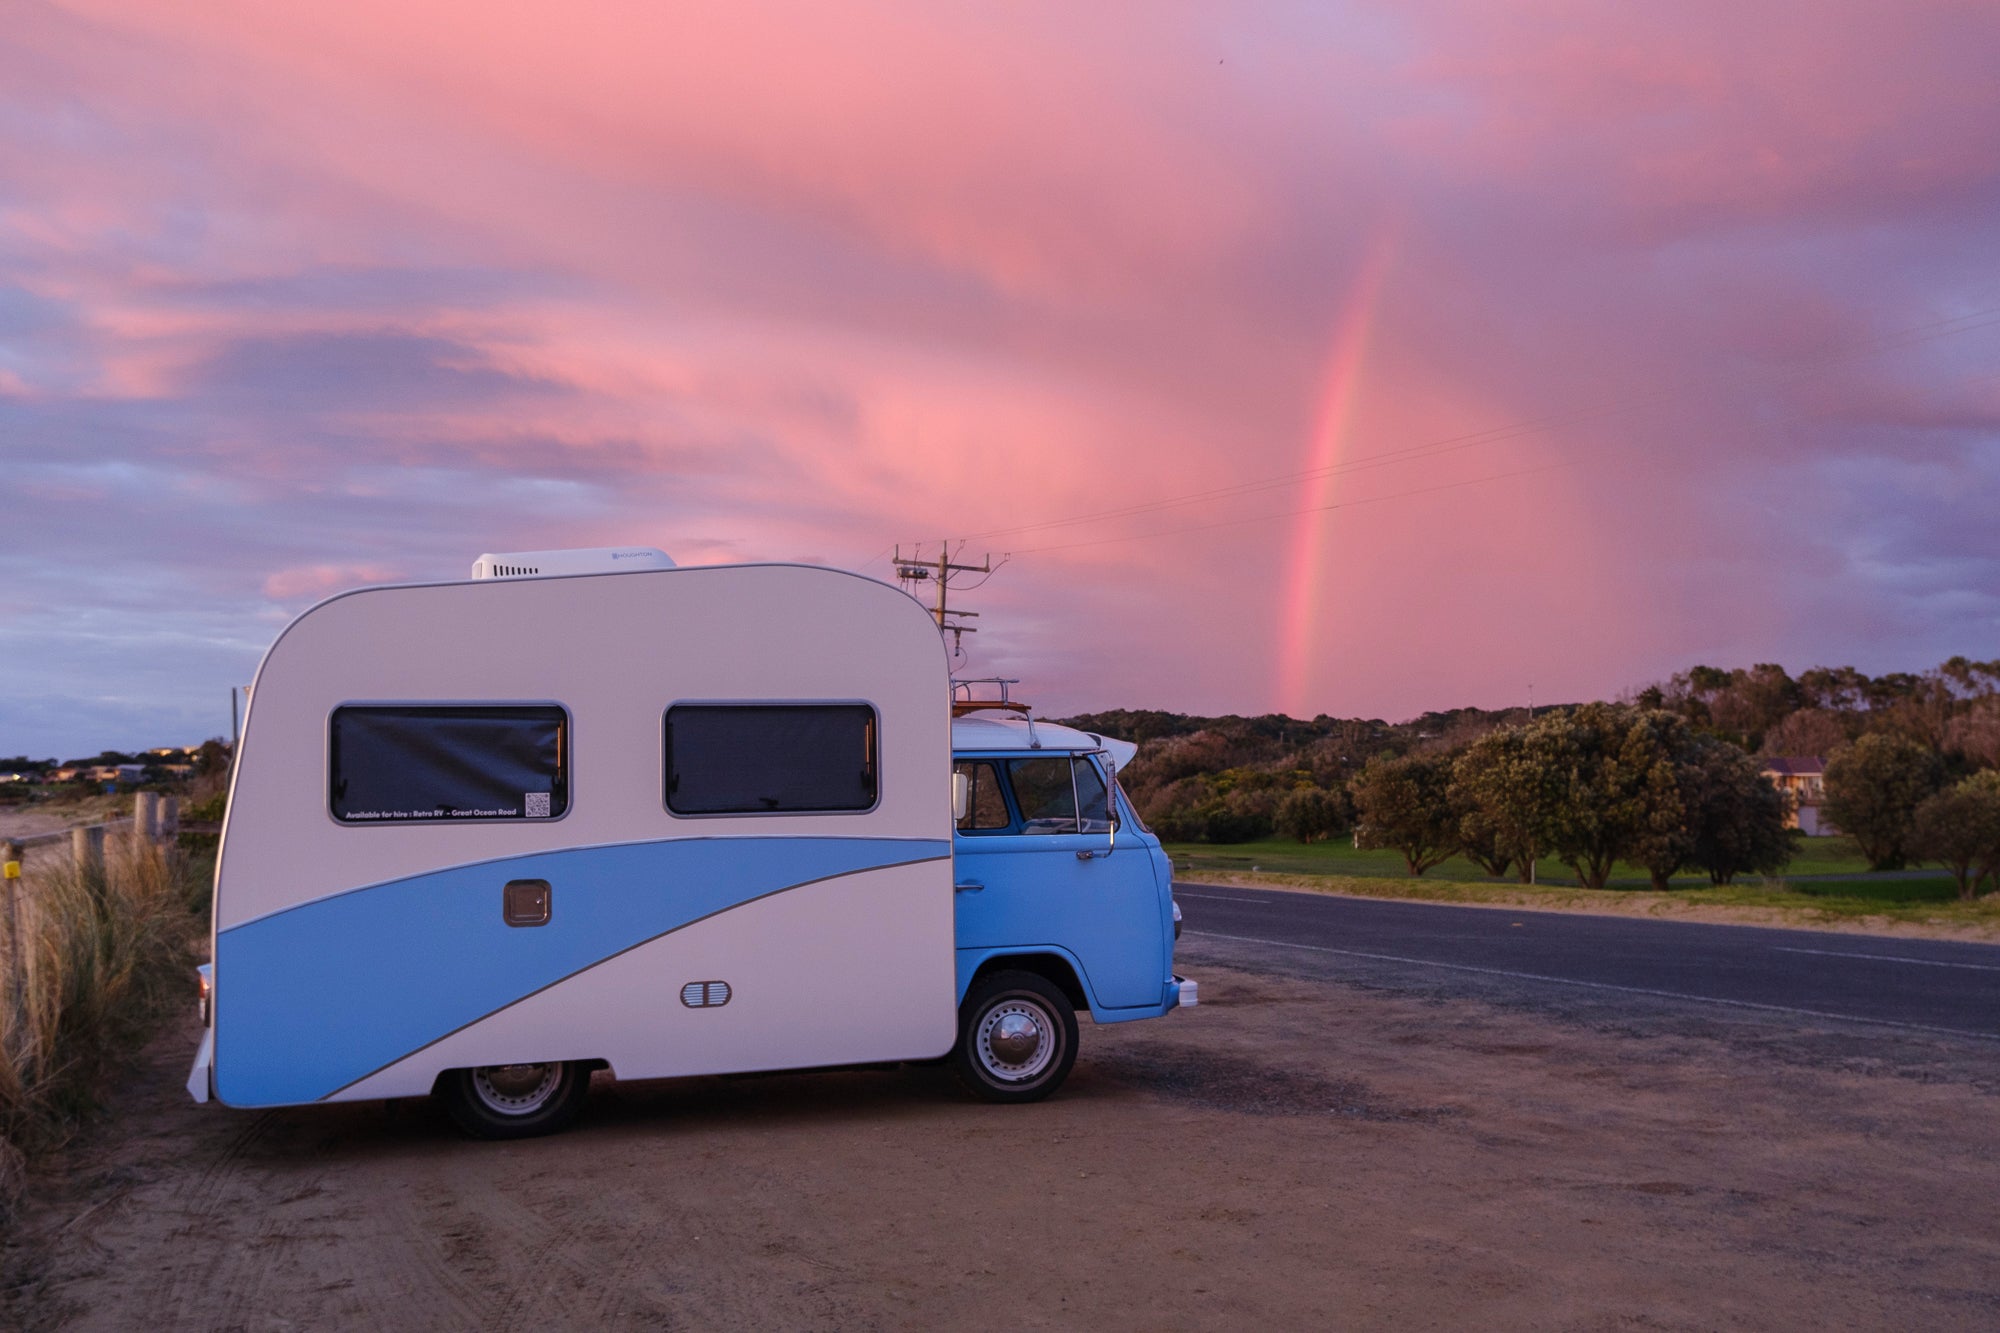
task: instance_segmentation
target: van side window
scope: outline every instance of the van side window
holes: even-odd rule
[[[334,710],[329,725],[329,809],[343,823],[365,824],[558,818],[567,811],[568,716],[559,705],[347,705]]]
[[[677,815],[708,815],[866,811],[876,805],[879,783],[876,711],[867,704],[676,705],[665,712],[665,804]]]
[[[960,761],[954,764],[954,772],[966,774],[970,785],[970,798],[966,814],[956,824],[959,831],[995,831],[1008,829],[1011,820],[1001,788],[999,774],[993,761]]]
[[[1086,834],[1107,833],[1112,829],[1105,783],[1096,766],[1088,759],[1078,756],[1074,761],[1075,784],[1080,805],[1081,831]]]
[[[1009,766],[1013,787],[1023,821],[1023,833],[1036,835],[1073,834],[1078,832],[1075,795],[1069,756],[1013,760]]]

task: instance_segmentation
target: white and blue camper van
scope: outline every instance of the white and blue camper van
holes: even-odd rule
[[[1060,1085],[1076,1057],[1078,1009],[1102,1023],[1158,1016],[1195,1000],[1195,985],[1174,976],[1170,865],[1116,787],[1120,743],[1028,718],[1015,704],[954,701],[939,631],[925,610],[893,586],[824,567],[770,564],[679,568],[657,550],[484,555],[467,582],[361,588],[314,606],[282,632],[259,666],[242,735],[217,865],[211,963],[203,969],[204,1038],[187,1086],[194,1098],[251,1108],[436,1093],[470,1134],[509,1138],[558,1129],[580,1110],[593,1070],[646,1078],[950,1059],[965,1084],[992,1101],[1034,1101]]]

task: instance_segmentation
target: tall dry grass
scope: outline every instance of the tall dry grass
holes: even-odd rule
[[[0,913],[0,1209],[18,1192],[24,1160],[61,1144],[95,1105],[111,1072],[171,1003],[192,1003],[193,976],[207,891],[199,866],[176,847],[133,847],[127,839],[113,838],[102,867],[81,867],[58,848],[38,848],[25,862],[17,896],[23,1002],[18,1013],[5,916]]]

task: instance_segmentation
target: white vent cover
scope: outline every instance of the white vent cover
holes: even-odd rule
[[[675,568],[675,561],[658,549],[625,547],[481,554],[472,566],[471,577],[476,579],[538,577]]]

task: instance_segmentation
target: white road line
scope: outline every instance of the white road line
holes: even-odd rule
[[[1297,949],[1350,957],[1617,992],[1791,1014],[1838,1021],[1869,1024],[1990,1041],[2000,1041],[1999,1034],[1827,1012],[1787,1006],[1549,976],[1516,971],[1434,961],[1189,929],[1186,935]]]
[[[1242,905],[1265,906],[1273,905],[1268,901],[1244,898],[1227,897],[1216,895],[1176,892],[1173,896],[1177,899],[1194,899],[1225,902]]]
[[[1834,957],[1861,959],[1994,972],[2000,972],[2000,966],[1987,965],[1882,955],[1781,946],[1772,946],[1776,951]]]

